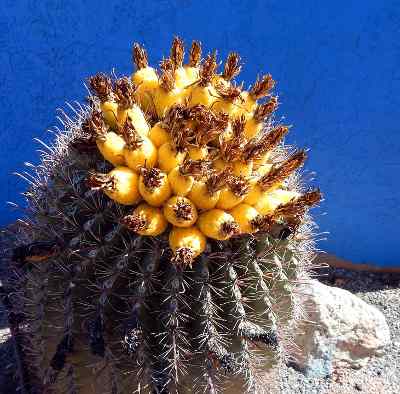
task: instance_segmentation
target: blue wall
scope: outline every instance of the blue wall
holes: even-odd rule
[[[179,34],[188,42],[194,38],[201,39],[208,49],[219,48],[222,57],[231,49],[239,50],[246,62],[242,76],[249,85],[258,72],[270,71],[278,82],[277,88],[282,104],[279,110],[289,124],[295,124],[288,141],[311,148],[308,169],[317,171],[317,180],[325,194],[326,200],[316,214],[321,230],[330,232],[327,242],[321,242],[320,247],[339,256],[359,262],[373,262],[384,265],[400,265],[398,248],[400,227],[398,173],[400,169],[400,137],[398,109],[400,104],[400,1],[340,1],[283,0],[253,1],[148,1],[121,0],[117,1],[26,1],[2,0],[0,8],[0,87],[1,91],[0,104],[0,224],[6,224],[16,216],[2,201],[15,200],[25,186],[9,174],[21,168],[23,161],[36,161],[34,137],[49,140],[46,129],[56,124],[54,110],[65,102],[84,98],[83,79],[99,70],[109,71],[115,66],[118,73],[131,72],[130,47],[134,39],[147,45],[152,62],[158,61],[161,54],[167,55],[170,41],[174,34]]]

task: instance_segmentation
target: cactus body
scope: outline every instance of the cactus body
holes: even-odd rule
[[[301,316],[301,298],[296,292],[297,283],[308,275],[313,253],[312,223],[306,211],[320,200],[320,191],[304,192],[297,170],[304,162],[305,154],[290,155],[281,142],[288,128],[274,125],[273,114],[278,100],[270,95],[274,83],[269,75],[258,80],[247,93],[232,81],[240,72],[240,60],[236,52],[229,55],[222,73],[217,75],[216,55],[210,55],[200,64],[201,48],[198,42],[193,43],[187,65],[183,65],[184,49],[182,41],[177,38],[173,42],[170,59],[163,60],[158,76],[148,65],[146,51],[135,43],[133,55],[138,70],[129,78],[112,79],[101,73],[89,79],[92,95],[88,105],[76,105],[72,116],[65,115],[53,145],[45,150],[27,192],[28,214],[19,223],[9,288],[14,290],[12,313],[22,316],[17,325],[22,339],[19,349],[23,372],[22,389],[29,393],[156,393],[229,392],[229,385],[233,380],[241,392],[256,393],[268,392],[267,372],[285,355],[290,339],[290,329]],[[262,159],[269,170],[261,173],[252,164]],[[273,196],[273,203],[260,210],[263,201]],[[252,192],[260,198],[244,199]]]

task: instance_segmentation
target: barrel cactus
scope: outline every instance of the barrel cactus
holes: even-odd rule
[[[158,69],[149,66],[145,49],[137,43],[133,47],[133,59],[136,69],[130,77],[99,73],[87,80],[89,95],[85,104],[74,104],[60,119],[63,127],[56,129],[54,142],[41,150],[41,163],[22,175],[29,183],[25,216],[18,223],[7,298],[17,350],[22,390],[28,393],[154,393],[231,392],[233,383],[237,392],[260,393],[269,391],[268,372],[287,355],[291,343],[290,332],[303,313],[302,298],[298,287],[311,270],[314,249],[313,223],[307,210],[321,200],[320,190],[306,190],[299,171],[306,158],[306,152],[282,144],[288,129],[273,118],[279,100],[273,95],[274,81],[269,74],[259,77],[248,91],[235,81],[241,70],[241,59],[235,51],[229,54],[219,73],[216,52],[203,57],[199,41],[192,42],[186,64],[184,43],[175,37],[168,57],[162,60]]]

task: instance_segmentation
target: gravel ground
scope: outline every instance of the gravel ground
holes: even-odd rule
[[[378,394],[396,394],[400,392],[400,274],[388,274],[350,271],[342,269],[327,268],[319,279],[326,284],[343,288],[357,295],[368,303],[373,305],[380,309],[385,316],[391,331],[392,343],[388,347],[385,356],[371,360],[367,366],[359,370],[347,370],[335,371],[334,376],[327,378],[308,378],[301,373],[290,367],[279,368],[279,392],[285,394],[348,394],[355,393]],[[17,393],[14,376],[15,368],[13,361],[13,349],[3,307],[0,302],[0,394],[10,394]],[[4,263],[1,245],[2,237],[0,231],[0,281],[4,276]]]

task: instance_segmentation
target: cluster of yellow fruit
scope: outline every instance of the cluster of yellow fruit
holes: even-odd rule
[[[269,94],[275,83],[269,74],[259,78],[248,92],[233,82],[241,68],[239,56],[234,52],[228,56],[222,73],[217,74],[216,54],[208,55],[201,63],[201,45],[195,41],[191,46],[188,64],[184,65],[184,46],[180,38],[175,38],[172,45],[170,57],[162,61],[159,72],[149,66],[145,50],[136,43],[133,49],[133,58],[138,70],[129,78],[125,77],[113,80],[104,74],[99,74],[89,79],[91,90],[98,98],[99,106],[84,125],[94,138],[100,152],[115,168],[108,174],[91,174],[89,181],[91,187],[101,188],[110,198],[121,204],[134,206],[132,213],[121,220],[124,225],[141,235],[157,236],[165,232],[170,222],[169,242],[176,263],[186,265],[205,250],[207,237],[218,240],[226,240],[235,235],[254,233],[267,227],[275,217],[276,208],[291,204],[291,210],[308,205],[303,196],[285,189],[284,180],[305,161],[305,151],[298,151],[285,161],[274,165],[269,162],[272,152],[289,130],[286,126],[269,127],[266,132],[264,125],[277,107],[277,98]],[[280,216],[286,213],[281,209]]]

